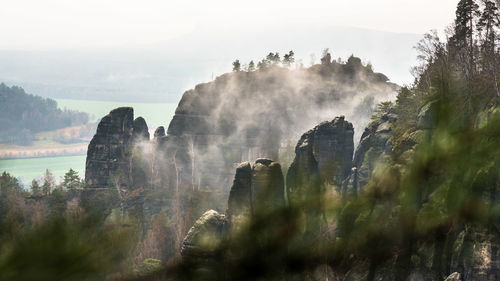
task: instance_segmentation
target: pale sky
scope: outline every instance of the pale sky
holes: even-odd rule
[[[4,0],[0,12],[0,49],[64,49],[104,47],[156,43],[191,32],[198,27],[225,28],[235,28],[256,25],[268,25],[288,23],[315,23],[366,28],[387,31],[422,34],[432,29],[442,30],[453,21],[455,7],[458,0],[324,0],[305,0],[301,1],[285,0],[249,0],[245,1],[233,0],[44,0]]]

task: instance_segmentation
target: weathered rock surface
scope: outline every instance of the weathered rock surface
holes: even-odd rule
[[[351,171],[354,146],[353,140],[354,130],[352,124],[344,120],[344,116],[335,118],[333,121],[322,123],[302,136],[295,149],[296,156],[287,173],[287,194],[291,202],[298,201],[305,198],[304,195],[317,195],[324,186],[332,186],[339,190],[343,181],[348,177]]]
[[[206,212],[198,219],[185,238],[183,244],[181,253],[184,258],[208,258],[212,256],[215,249],[223,237],[228,234],[233,230],[238,229],[239,224],[257,212],[267,212],[285,206],[284,182],[280,164],[268,159],[257,159],[253,166],[248,162],[241,163],[236,169],[236,171],[228,200],[228,204],[227,217],[221,214],[212,210]]]
[[[134,120],[133,108],[127,107],[122,107],[112,110],[109,114],[102,118],[98,126],[96,133],[90,143],[88,149],[86,163],[85,180],[90,187],[99,188],[112,186],[124,189],[144,188],[150,176],[150,167],[149,162],[145,157],[143,150],[148,143],[150,137],[147,124],[143,117],[139,117]],[[145,145],[136,146],[140,143]]]
[[[314,241],[320,232],[321,228],[329,227],[330,222],[325,222],[322,218],[323,207],[322,200],[326,196],[332,195],[340,191],[342,182],[345,180],[351,171],[354,146],[353,139],[354,132],[353,125],[340,116],[331,121],[322,123],[317,126],[303,135],[299,141],[295,149],[295,157],[287,173],[287,194],[289,204],[299,209],[303,213],[305,220],[305,238],[312,239],[308,241]]]
[[[461,281],[461,277],[460,273],[456,272],[455,272],[451,274],[443,281]]]
[[[370,179],[376,164],[381,160],[383,156],[391,153],[392,149],[392,144],[391,140],[393,125],[396,120],[396,115],[392,109],[391,109],[377,120],[371,122],[363,133],[359,144],[356,150],[353,161],[353,167],[347,179],[343,184],[343,191],[349,194],[354,194],[363,189]]]
[[[183,242],[183,245],[181,251],[182,258],[209,258],[214,256],[214,252],[223,238],[227,231],[227,221],[224,215],[213,210],[209,210],[200,217],[189,231]]]
[[[122,107],[113,110],[107,115],[101,119],[96,132],[88,147],[86,165],[85,179],[90,187],[106,187],[111,181],[115,180],[118,184],[126,186],[130,184],[131,179],[129,175],[131,175],[130,156],[130,142],[132,138],[134,126],[133,115],[133,109],[129,107]]]
[[[284,181],[280,164],[269,159],[257,159],[252,168],[249,162],[244,162],[237,167],[232,187],[231,188],[228,201],[228,208],[227,212],[229,220],[233,220],[240,217],[246,217],[251,215],[255,212],[262,212],[271,211],[285,205],[285,196]]]
[[[254,211],[263,211],[265,212],[273,210],[285,205],[285,191],[283,175],[280,164],[269,159],[257,159],[252,169],[252,180],[251,184],[252,204]]]
[[[230,190],[228,202],[228,207],[227,214],[229,218],[241,216],[249,216],[252,212],[252,168],[250,162],[244,162],[239,165],[236,169],[233,184]]]
[[[133,127],[133,137],[134,141],[149,141],[150,137],[148,127],[144,118],[142,117],[138,117],[134,120]]]
[[[328,118],[332,112],[344,112],[346,104],[352,104],[352,100],[362,100],[365,95],[373,98],[369,100],[374,103],[388,99],[398,87],[381,79],[381,75],[362,65],[361,60],[353,57],[345,64],[331,62],[327,64],[317,65],[307,69],[291,71],[285,68],[273,67],[261,71],[228,73],[217,77],[214,82],[199,84],[195,88],[185,92],[168,127],[167,135],[189,139],[184,142],[186,151],[191,153],[184,163],[175,162],[193,171],[191,178],[187,182],[179,180],[179,185],[190,188],[195,181],[208,188],[216,188],[230,185],[234,164],[259,158],[279,159],[279,153],[283,141],[297,138],[298,134]],[[370,93],[366,92],[367,85],[374,85],[378,87],[370,87]],[[359,79],[358,72],[363,72],[364,79]]]
[[[193,175],[193,170],[192,159],[192,155],[189,150],[188,139],[184,137],[172,136],[171,135],[163,136],[160,134],[154,138],[154,153],[152,161],[153,163],[152,174],[153,189],[165,189],[171,192],[177,192],[181,190],[192,190],[200,184]]]
[[[165,128],[162,126],[161,126],[157,128],[154,133],[154,138],[158,138],[166,136],[165,135]]]

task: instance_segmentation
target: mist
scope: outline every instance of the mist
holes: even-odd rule
[[[199,84],[193,89],[186,91],[180,101],[173,119],[168,128],[166,136],[157,136],[153,142],[155,159],[147,170],[153,171],[153,178],[163,177],[161,181],[157,181],[154,188],[162,187],[171,190],[187,189],[228,190],[234,169],[239,163],[265,157],[280,162],[286,170],[294,154],[294,148],[300,136],[321,122],[333,120],[337,116],[343,116],[355,126],[355,143],[357,144],[378,103],[394,99],[400,86],[389,82],[385,75],[373,71],[370,65],[363,64],[361,59],[354,57],[338,61],[330,61],[330,53],[322,58],[322,63],[307,67],[296,67],[289,68],[270,63],[256,71],[237,71],[219,76],[212,82]],[[151,148],[146,146],[145,155],[151,155]]]
[[[420,34],[384,32],[366,29],[317,24],[277,24],[269,27],[257,25],[240,29],[219,29],[209,26],[199,27],[191,32],[175,38],[155,43],[136,45],[126,45],[115,48],[101,47],[82,49],[50,50],[0,50],[0,58],[2,62],[0,69],[0,80],[12,85],[20,85],[28,92],[47,97],[56,98],[136,102],[162,102],[177,103],[186,89],[192,88],[198,83],[211,81],[216,77],[231,70],[231,63],[235,58],[245,62],[257,59],[270,51],[286,52],[294,49],[297,62],[309,66],[313,63],[318,63],[323,49],[329,46],[333,58],[346,58],[353,54],[374,65],[376,71],[386,74],[392,81],[401,85],[413,82],[409,69],[415,62],[416,54],[413,47],[420,38]],[[317,61],[310,61],[313,54]]]

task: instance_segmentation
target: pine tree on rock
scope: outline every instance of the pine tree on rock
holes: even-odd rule
[[[241,69],[241,65],[239,60],[236,60],[232,63],[233,67],[233,71],[235,72],[239,72]]]
[[[471,78],[475,71],[475,57],[474,52],[475,48],[474,39],[475,20],[480,16],[479,5],[473,0],[460,0],[457,6],[455,23],[454,34],[450,39],[450,43],[454,54],[458,57],[459,61],[466,62],[466,65],[462,66],[467,78]]]

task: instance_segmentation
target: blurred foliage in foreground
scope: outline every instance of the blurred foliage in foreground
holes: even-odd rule
[[[50,220],[39,226],[35,227],[26,233],[21,233],[17,238],[2,244],[0,259],[0,280],[17,280],[21,281],[42,280],[104,280],[120,271],[119,264],[126,257],[131,230],[114,225],[103,227],[98,224],[98,220],[91,217],[70,219],[59,217]]]

